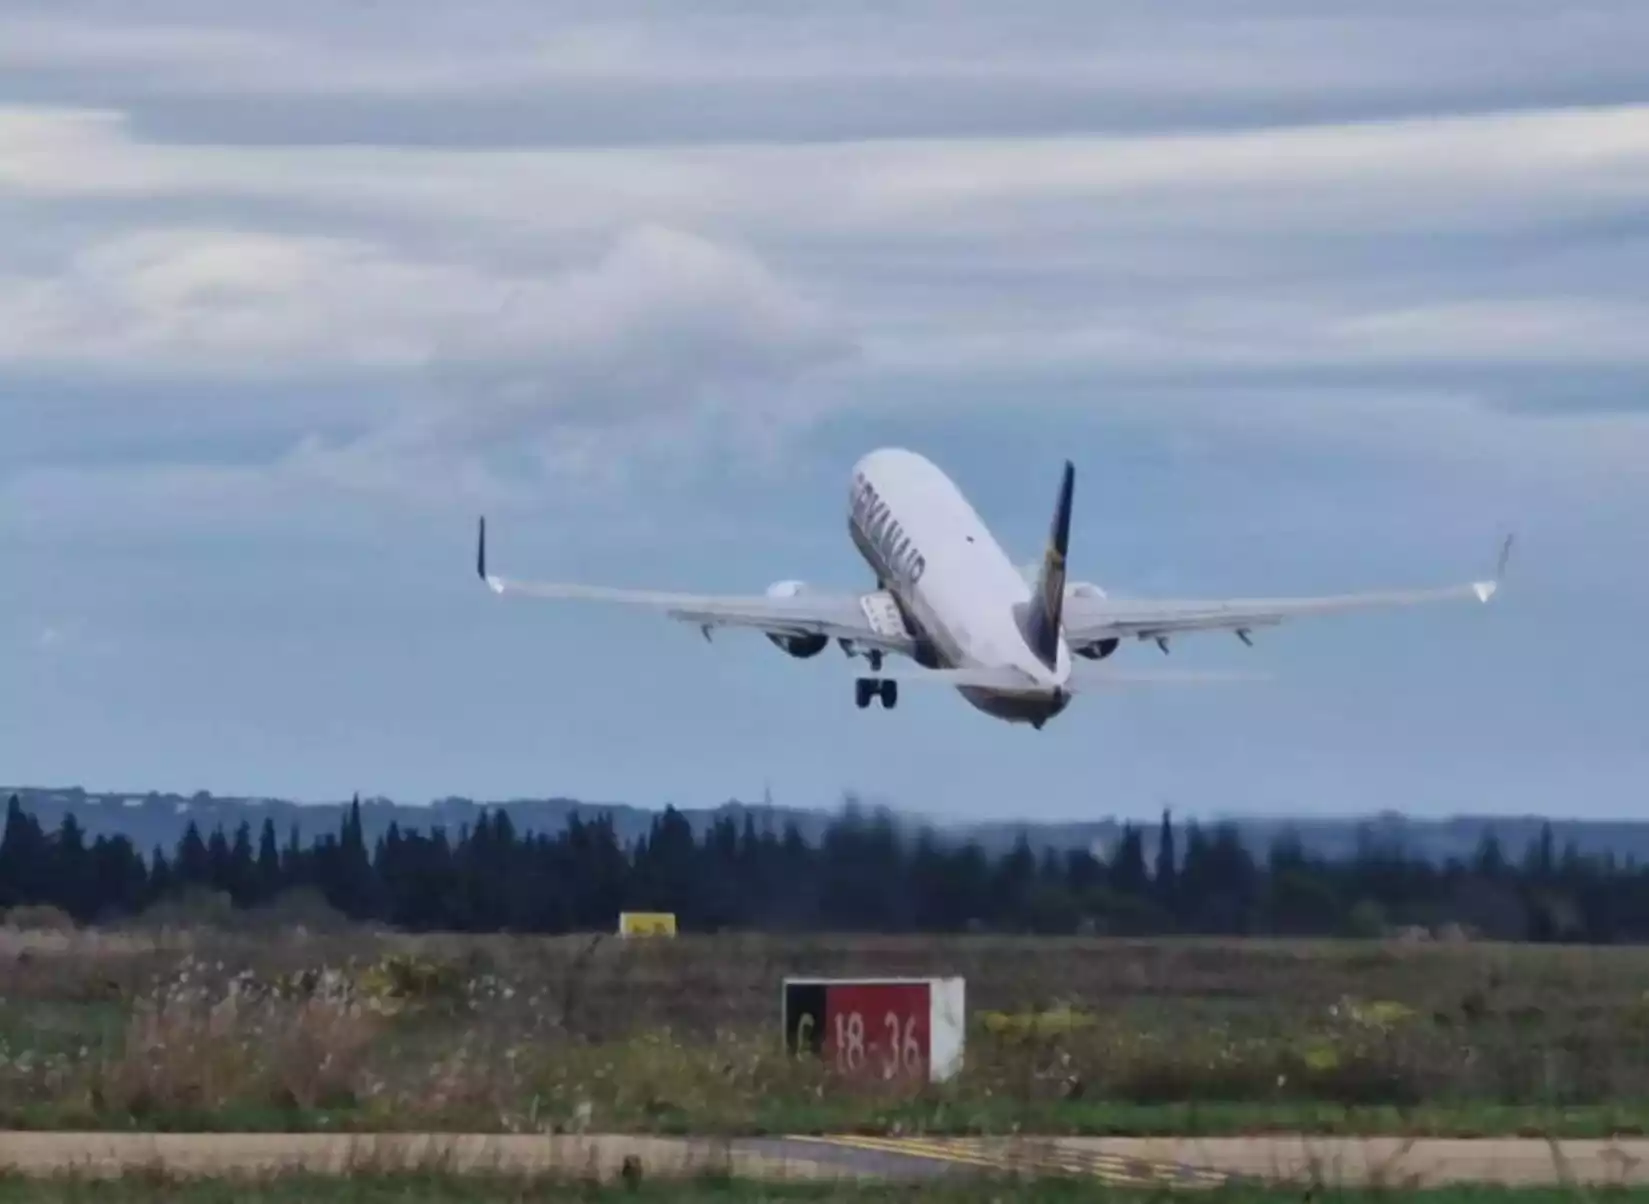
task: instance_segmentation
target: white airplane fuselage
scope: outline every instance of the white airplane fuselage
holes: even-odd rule
[[[849,492],[849,527],[854,543],[879,580],[897,602],[919,646],[918,661],[928,668],[1011,668],[1027,675],[1027,689],[1014,691],[961,685],[957,691],[978,710],[1000,719],[1040,726],[1070,705],[1071,652],[1061,632],[1056,634],[1051,665],[1039,658],[1027,634],[1023,615],[1034,603],[1032,588],[952,480],[926,457],[901,449],[878,449],[855,464]]]

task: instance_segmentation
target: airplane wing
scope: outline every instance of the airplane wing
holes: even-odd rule
[[[1184,633],[1206,631],[1232,631],[1246,642],[1252,629],[1277,625],[1294,618],[1470,599],[1486,604],[1498,590],[1511,551],[1512,537],[1508,535],[1501,547],[1494,577],[1485,580],[1440,588],[1384,591],[1308,597],[1196,600],[1101,598],[1072,593],[1063,604],[1066,639],[1075,647],[1114,637],[1157,641],[1166,652],[1168,638]]]
[[[767,596],[707,595],[513,579],[488,572],[485,518],[479,524],[476,572],[495,594],[565,600],[572,599],[635,605],[659,610],[669,617],[700,626],[708,639],[710,629],[720,627],[752,629],[778,636],[820,635],[853,642],[858,647],[910,655],[915,643],[890,594],[882,590],[865,593],[813,594],[781,597]]]

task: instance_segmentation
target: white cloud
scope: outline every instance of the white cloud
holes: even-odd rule
[[[229,373],[238,377],[278,376],[334,365],[386,368],[416,366],[429,352],[419,341],[448,321],[470,319],[504,285],[462,270],[401,262],[374,247],[337,239],[280,237],[258,231],[183,229],[142,230],[119,235],[75,253],[60,274],[32,279],[9,278],[0,292],[0,359],[57,365],[94,364],[141,372],[157,368],[184,375]]]
[[[196,229],[139,232],[81,251],[60,278],[0,290],[0,358],[239,381],[280,377],[322,382],[330,372],[400,372],[406,397],[389,418],[348,439],[296,433],[289,452],[253,468],[156,467],[117,475],[123,490],[153,500],[157,492],[187,508],[228,493],[253,506],[280,500],[316,484],[427,501],[507,500],[512,492],[486,465],[495,451],[562,472],[597,465],[615,435],[631,448],[675,448],[728,409],[750,408],[755,426],[784,421],[785,387],[793,376],[851,350],[824,312],[797,296],[747,252],[663,227],[639,227],[607,246],[603,254],[544,277],[469,264],[398,258],[382,247],[350,241]],[[50,509],[70,495],[97,496],[83,473],[44,469],[24,474],[16,486],[27,509]]]
[[[1469,231],[1598,211],[1635,211],[1649,196],[1649,105],[1603,107],[1189,135],[883,141],[845,144],[651,149],[499,151],[168,145],[137,140],[120,113],[27,109],[0,110],[0,195],[44,199],[178,200],[201,197],[297,203],[345,214],[507,224],[512,237],[543,237],[646,220],[725,223],[768,235],[851,235],[923,239],[969,234],[1014,235],[1032,219],[1084,234],[1265,233],[1343,230],[1349,221],[1360,231]]]
[[[507,358],[522,339],[558,346],[623,304],[610,291],[636,289],[637,305],[669,285],[658,254],[636,275],[621,255],[602,282],[534,282],[599,241],[659,223],[704,231],[711,239],[754,239],[781,261],[812,266],[839,306],[919,359],[924,348],[1015,347],[1045,359],[1163,357],[1241,364],[1412,355],[1420,359],[1498,353],[1516,358],[1611,354],[1636,360],[1637,307],[1557,297],[1459,297],[1448,282],[1363,300],[1354,293],[1386,268],[1303,282],[1297,240],[1314,236],[1309,271],[1321,278],[1348,241],[1497,234],[1631,213],[1649,201],[1649,106],[1191,136],[658,150],[509,152],[171,146],[139,141],[115,113],[0,111],[0,187],[18,198],[144,202],[137,214],[48,273],[0,279],[0,354],[18,360],[108,362],[191,371],[234,364],[259,375],[316,365],[404,368],[436,355],[428,333],[450,331]],[[247,203],[296,205],[324,234],[149,226],[149,214],[183,202],[228,207]],[[752,309],[789,323],[796,310],[731,261]],[[1006,261],[1046,269],[1009,293],[965,276]],[[1073,263],[1086,267],[1089,293],[1049,322],[1048,284],[1069,284]],[[413,219],[420,248],[390,247],[352,231]],[[831,263],[875,263],[884,251],[911,271],[857,282]],[[948,274],[916,313],[897,309],[936,267]],[[1430,245],[1409,270],[1419,280],[1449,253]],[[1126,273],[1129,287],[1104,295],[1106,277]],[[681,270],[705,267],[675,243]],[[1040,306],[1030,340],[1023,315]]]
[[[64,73],[118,71],[152,88],[185,95],[206,90],[452,98],[576,83],[621,84],[636,91],[684,83],[712,87],[772,81],[798,92],[937,83],[952,85],[952,100],[967,108],[970,88],[1003,83],[1035,95],[1051,90],[1146,103],[1200,96],[1227,104],[1288,98],[1319,105],[1339,96],[1397,96],[1523,86],[1532,71],[1551,84],[1593,80],[1635,70],[1644,27],[1631,0],[1567,4],[1560,24],[1541,5],[1503,5],[1490,23],[1473,0],[1444,0],[1404,12],[1326,0],[1309,7],[1252,0],[1241,7],[1193,2],[1163,8],[1098,12],[1082,0],[1061,0],[1018,12],[985,5],[918,3],[896,7],[835,3],[770,14],[734,2],[593,13],[586,5],[483,0],[456,10],[421,5],[414,20],[395,7],[355,6],[343,21],[324,3],[302,0],[273,9],[205,10],[190,0],[153,0],[138,24],[117,9],[94,15],[65,12],[61,5],[17,5],[0,22],[0,65]]]
[[[1329,331],[1334,351],[1353,363],[1365,358],[1414,363],[1461,360],[1513,364],[1541,362],[1649,364],[1649,342],[1643,335],[1649,328],[1649,305],[1626,303],[1613,304],[1566,297],[1530,299],[1485,299],[1422,305],[1353,316],[1334,323]]]
[[[1635,365],[1649,368],[1649,345],[1641,333],[1649,327],[1649,305],[1577,301],[1566,297],[1465,300],[1391,308],[1309,297],[1287,300],[1264,294],[1239,307],[1223,297],[1217,304],[1106,306],[1104,312],[1042,325],[1004,325],[993,329],[977,320],[971,333],[871,339],[866,346],[869,363],[896,371],[966,372],[1081,368],[1127,373],[1184,374],[1228,370],[1406,367],[1421,370],[1428,365]]]
[[[811,353],[824,336],[822,316],[798,299],[750,255],[660,226],[627,231],[602,259],[546,277],[491,265],[405,256],[387,247],[356,240],[202,228],[143,229],[113,237],[74,253],[56,275],[0,279],[0,360],[63,365],[94,363],[135,371],[269,378],[335,368],[401,370],[453,359],[499,365],[572,362],[648,342],[705,361],[735,360],[734,370]]]
[[[618,434],[630,455],[645,458],[649,452],[681,453],[701,436],[703,425],[731,412],[737,428],[761,429],[785,422],[786,387],[798,373],[848,356],[851,347],[822,312],[791,294],[752,257],[668,230],[647,227],[625,238],[598,264],[541,284],[526,284],[479,321],[445,328],[435,390],[392,422],[359,439],[335,445],[309,439],[283,464],[287,469],[352,488],[420,482],[420,495],[437,479],[439,493],[450,495],[454,481],[437,470],[445,463],[467,464],[475,490],[503,488],[481,465],[488,452],[502,447],[518,460],[525,453],[540,470],[583,477],[616,467],[609,435]]]
[[[1344,12],[1305,22],[1287,5],[1260,5],[1234,25],[1210,8],[1120,25],[1105,54],[1084,63],[1097,26],[1062,39],[1052,19],[963,19],[924,42],[910,20],[852,58],[835,49],[872,16],[838,9],[801,28],[738,13],[558,26],[553,46],[529,32],[539,10],[495,3],[486,22],[402,22],[369,15],[347,34],[304,4],[219,26],[172,5],[140,25],[38,15],[0,21],[0,62],[57,81],[92,81],[107,107],[0,107],[0,321],[0,364],[32,379],[221,385],[198,402],[229,412],[249,389],[290,419],[260,422],[257,453],[143,456],[116,471],[71,463],[34,464],[11,487],[45,507],[109,480],[135,498],[237,496],[247,509],[286,504],[317,484],[411,499],[510,498],[547,478],[613,470],[615,445],[667,457],[733,437],[752,446],[829,406],[846,410],[893,379],[993,373],[1017,406],[1035,403],[1038,377],[1068,371],[1093,381],[1195,378],[1253,406],[1293,415],[1303,373],[1407,372],[1398,385],[1326,392],[1310,407],[1326,428],[1384,407],[1423,443],[1428,413],[1436,430],[1502,429],[1514,404],[1471,383],[1427,384],[1430,369],[1646,369],[1631,227],[1649,204],[1649,105],[1633,102],[1142,134],[758,141],[517,150],[165,140],[142,108],[155,89],[400,94],[632,80],[638,88],[716,76],[796,82],[846,100],[866,81],[908,70],[980,105],[1071,65],[1078,85],[1125,95],[1290,96],[1304,104],[1318,88],[1385,89],[1441,71],[1481,22],[1452,7],[1428,26],[1438,38],[1394,54],[1414,24]],[[1472,72],[1527,89],[1521,49]],[[851,364],[830,390],[794,387],[810,368]],[[1256,56],[1211,58],[1220,30]],[[316,393],[337,391],[336,420],[318,421]],[[142,430],[138,401],[108,422]],[[1114,390],[1092,389],[1093,405],[1126,408]],[[1570,26],[1595,41],[1594,12]]]
[[[0,66],[18,70],[49,68],[70,71],[182,72],[244,82],[246,68],[283,61],[282,44],[266,35],[238,29],[190,24],[151,23],[135,25],[57,17],[0,16]]]

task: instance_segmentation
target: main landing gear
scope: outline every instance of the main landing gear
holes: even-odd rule
[[[869,678],[860,678],[855,681],[855,696],[856,704],[859,709],[867,709],[873,698],[880,697],[884,709],[892,709],[897,705],[898,695],[898,681]]]
[[[860,709],[867,709],[872,699],[879,697],[884,709],[892,709],[898,704],[898,681],[873,678],[858,678],[855,683],[855,696],[856,706]],[[865,655],[873,671],[879,671],[882,665],[883,653],[879,650],[872,650]]]

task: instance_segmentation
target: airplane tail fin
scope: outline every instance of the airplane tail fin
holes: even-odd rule
[[[1066,460],[1048,544],[1034,592],[1024,616],[1025,633],[1033,651],[1044,664],[1053,669],[1056,662],[1066,582],[1066,569],[1074,484],[1074,464]]]

